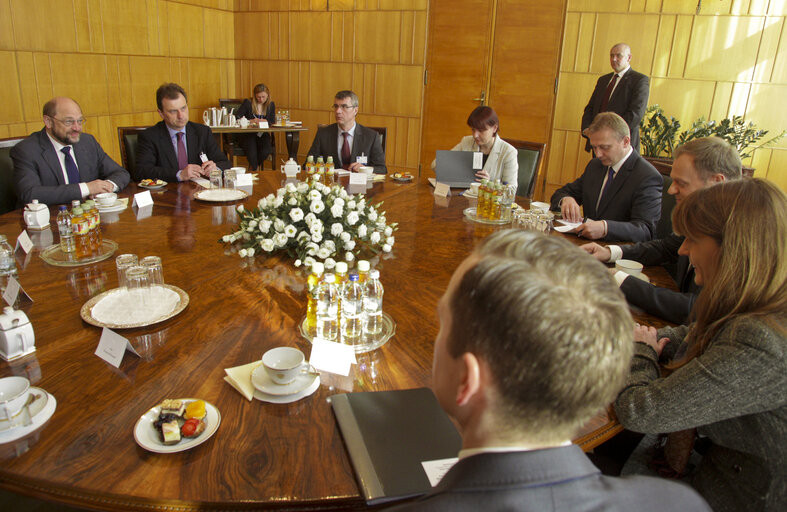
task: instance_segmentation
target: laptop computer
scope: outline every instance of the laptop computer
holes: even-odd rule
[[[473,170],[473,156],[475,152],[471,151],[461,151],[437,150],[435,172],[437,182],[444,183],[453,188],[469,188],[471,183],[475,181],[475,170]]]

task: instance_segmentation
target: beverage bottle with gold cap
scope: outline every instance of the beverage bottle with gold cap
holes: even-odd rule
[[[325,168],[326,168],[325,175],[325,184],[330,185],[333,181],[335,173],[335,167],[332,156],[328,156]]]
[[[314,160],[314,156],[312,155],[308,155],[307,157],[307,161],[305,165],[305,171],[306,169],[307,176],[312,176],[314,173],[315,165]]]
[[[311,267],[312,272],[307,279],[307,308],[306,319],[307,329],[309,333],[314,334],[316,326],[316,296],[317,288],[320,283],[321,282],[324,270],[324,264],[321,262],[314,262]]]
[[[325,166],[324,160],[322,156],[318,156],[317,162],[315,166],[315,176],[316,174],[321,182],[324,180]]]
[[[89,222],[80,206],[78,206],[71,211],[71,224],[75,245],[75,256],[79,259],[87,258],[92,254],[89,237]]]
[[[348,263],[341,261],[336,263],[334,271],[335,271],[336,281],[336,286],[338,294],[338,298],[339,302],[338,307],[339,324],[341,325],[341,315],[342,309],[341,305],[342,295],[344,288],[348,281]]]
[[[85,203],[88,207],[85,213],[89,221],[90,237],[92,250],[96,253],[100,251],[102,244],[102,236],[101,229],[100,214],[93,200],[90,200]]]
[[[486,218],[487,211],[488,195],[488,179],[482,179],[480,183],[478,195],[476,213],[478,218]]]
[[[501,220],[502,190],[502,186],[499,182],[495,182],[493,186],[492,199],[491,211],[490,215],[490,219],[495,220]]]

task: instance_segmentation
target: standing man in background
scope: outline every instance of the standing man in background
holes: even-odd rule
[[[592,95],[583,113],[581,125],[582,135],[587,139],[585,149],[588,153],[592,150],[588,136],[585,132],[598,113],[608,111],[614,112],[621,116],[629,126],[631,141],[631,146],[635,152],[639,153],[640,138],[639,131],[639,124],[646,111],[649,94],[649,80],[647,76],[635,71],[630,67],[631,53],[630,47],[624,43],[617,43],[610,51],[610,63],[614,72],[603,76],[598,80]]]

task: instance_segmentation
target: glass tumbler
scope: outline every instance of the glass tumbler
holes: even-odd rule
[[[236,171],[231,169],[224,170],[224,184],[225,188],[230,189],[235,189],[237,181],[237,176]]]
[[[223,181],[222,178],[222,169],[215,169],[210,172],[209,177],[211,185],[211,188],[222,188]]]
[[[140,260],[140,265],[146,268],[148,273],[149,286],[158,285],[162,285],[164,284],[161,258],[157,256],[148,256]]]
[[[135,265],[130,267],[126,271],[126,282],[127,290],[132,294],[143,304],[146,302],[146,296],[149,288],[148,269],[140,265]]]
[[[126,277],[126,270],[130,267],[138,264],[138,259],[137,255],[133,254],[123,254],[116,257],[116,264],[118,279],[119,288],[123,288],[127,286]]]

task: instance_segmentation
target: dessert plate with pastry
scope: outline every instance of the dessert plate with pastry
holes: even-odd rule
[[[177,399],[166,399],[142,415],[134,426],[134,438],[141,447],[149,451],[157,453],[173,453],[188,450],[208,440],[217,430],[221,421],[221,416],[217,408],[208,402],[192,398],[181,398]]]
[[[168,182],[158,179],[144,179],[139,182],[139,187],[153,190],[160,189],[166,186]]]

